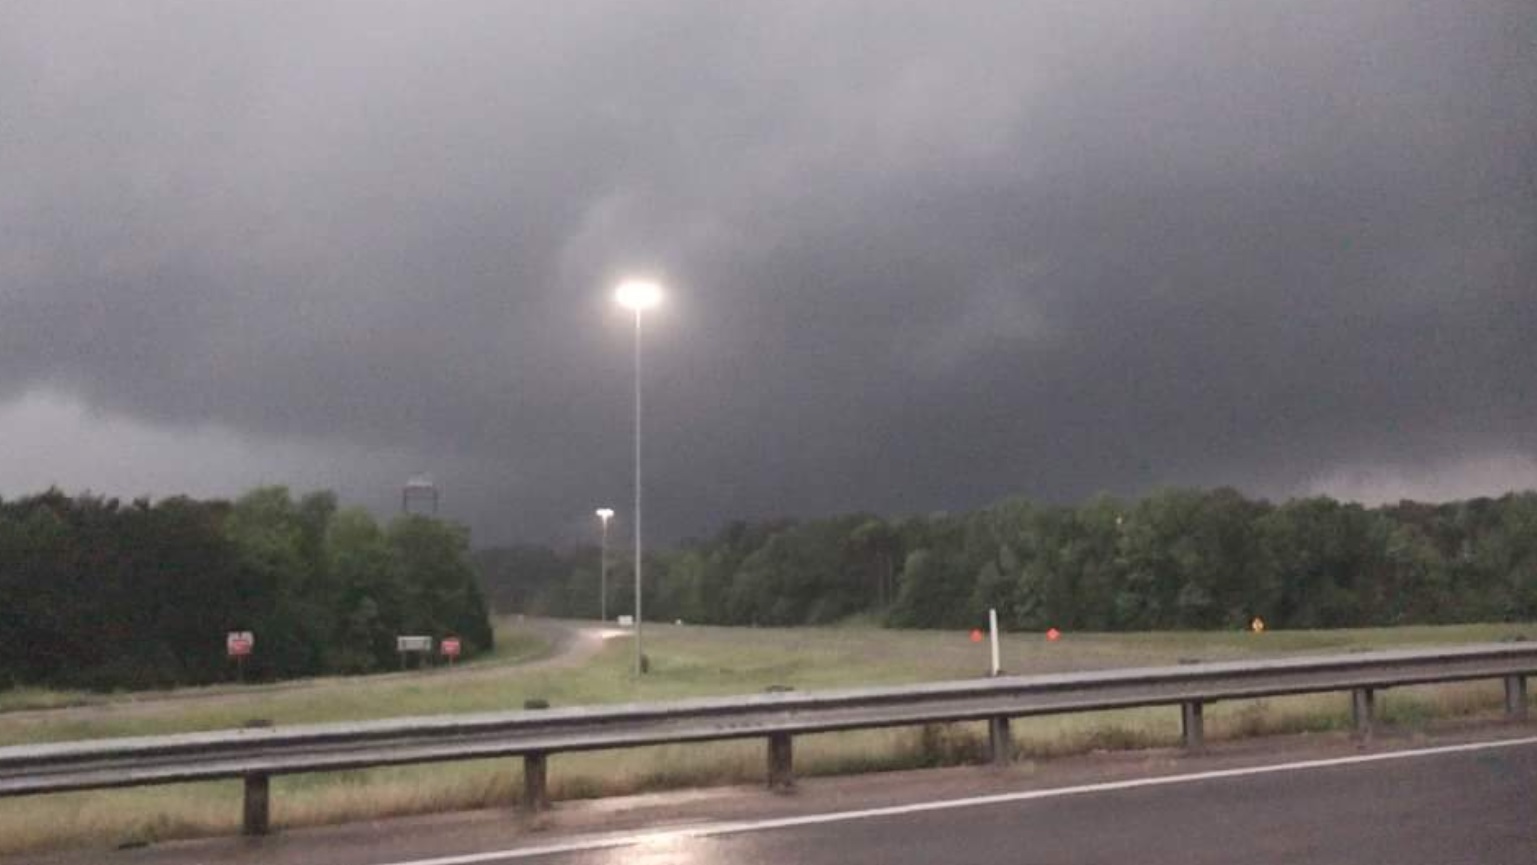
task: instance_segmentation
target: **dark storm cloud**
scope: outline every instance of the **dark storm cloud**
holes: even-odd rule
[[[1295,490],[1338,468],[1535,452],[1537,349],[1536,59],[1526,3],[1170,3],[1087,4],[540,3],[8,6],[1,12],[0,393],[52,387],[106,410],[178,429],[211,423],[258,437],[415,453],[484,538],[569,532],[597,502],[628,497],[630,331],[605,294],[622,273],[653,272],[674,290],[647,326],[648,461],[653,524],[670,533],[708,529],[727,516],[961,507],[1017,492],[1054,500],[1175,483],[1233,483],[1258,492]]]

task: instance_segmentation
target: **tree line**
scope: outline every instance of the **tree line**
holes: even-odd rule
[[[777,626],[830,623],[860,615],[896,628],[970,628],[985,622],[987,608],[997,608],[1002,626],[1012,630],[1074,629],[1095,631],[1241,628],[1258,615],[1274,628],[1314,628],[1478,621],[1537,620],[1537,492],[1440,504],[1402,503],[1372,508],[1318,496],[1274,504],[1225,489],[1164,491],[1133,501],[1103,496],[1076,507],[1042,505],[1018,498],[969,513],[886,519],[863,514],[812,520],[729,524],[714,536],[646,555],[646,618],[720,624]],[[599,552],[593,546],[557,551],[535,545],[481,550],[475,557],[489,595],[497,608],[560,616],[597,617],[599,603]],[[627,549],[610,550],[608,607],[611,617],[633,607],[633,574]]]
[[[403,516],[382,527],[366,509],[339,508],[335,494],[319,491],[295,499],[285,487],[264,487],[231,501],[199,501],[184,497],[126,502],[92,495],[68,496],[56,490],[0,504],[0,687],[31,685],[105,689],[205,683],[233,676],[224,641],[228,631],[253,631],[256,651],[244,662],[247,678],[270,679],[328,673],[361,673],[396,666],[395,637],[400,634],[459,635],[466,656],[492,648],[487,606],[470,563],[467,531],[423,516]]]

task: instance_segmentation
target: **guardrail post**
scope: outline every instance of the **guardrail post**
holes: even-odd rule
[[[996,766],[1007,766],[1012,763],[1013,753],[1010,720],[1008,716],[995,716],[989,719],[989,743],[992,763]]]
[[[1528,714],[1527,701],[1527,681],[1525,676],[1517,674],[1504,677],[1506,712],[1508,717],[1514,720],[1525,720]]]
[[[790,791],[794,786],[792,738],[789,733],[770,733],[768,741],[768,785],[770,789],[779,792]]]
[[[1199,701],[1186,701],[1181,704],[1181,711],[1183,742],[1184,747],[1191,750],[1198,750],[1204,747],[1204,704]]]
[[[249,774],[244,777],[244,800],[242,833],[246,836],[262,836],[268,833],[270,826],[269,793],[269,776],[265,774]]]
[[[1357,688],[1352,690],[1352,712],[1354,732],[1357,737],[1364,738],[1371,737],[1374,719],[1374,690],[1370,688]]]
[[[524,786],[522,803],[525,810],[534,813],[549,809],[547,790],[547,755],[541,752],[533,752],[525,755],[523,774]]]

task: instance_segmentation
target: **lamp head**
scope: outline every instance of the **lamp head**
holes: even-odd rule
[[[660,303],[662,296],[661,286],[656,282],[641,280],[629,280],[620,284],[616,291],[616,299],[624,307],[639,312],[653,307]]]

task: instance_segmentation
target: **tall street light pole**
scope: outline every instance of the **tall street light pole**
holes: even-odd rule
[[[634,312],[635,396],[634,459],[635,478],[634,485],[634,565],[635,579],[634,612],[635,644],[635,673],[637,677],[643,676],[645,666],[642,648],[642,476],[641,467],[642,445],[642,338],[642,312],[659,304],[662,294],[661,286],[653,282],[632,280],[623,283],[617,288],[616,298],[620,304]]]
[[[607,548],[608,531],[609,521],[614,514],[614,510],[607,508],[600,508],[595,511],[601,522],[600,573],[600,621],[607,622],[606,606],[607,594],[607,569],[608,565]]]

